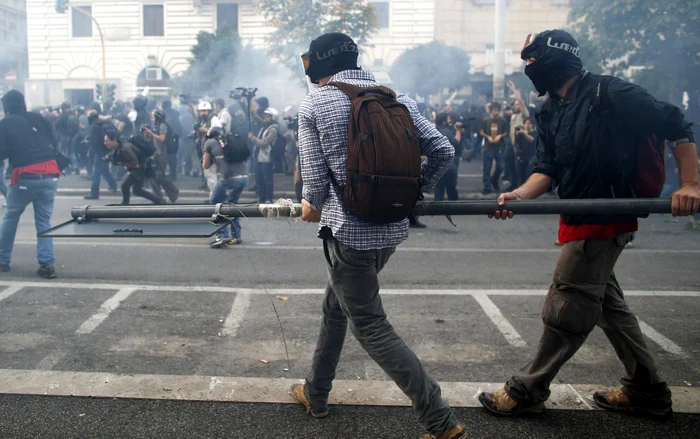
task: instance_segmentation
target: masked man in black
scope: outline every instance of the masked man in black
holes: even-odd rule
[[[511,218],[514,214],[505,207],[506,200],[535,199],[557,185],[559,198],[571,199],[654,197],[643,194],[637,172],[628,170],[630,162],[643,166],[653,165],[654,154],[644,155],[644,139],[668,140],[678,163],[680,175],[680,189],[672,195],[673,216],[695,215],[700,203],[696,147],[690,125],[677,107],[657,100],[642,88],[617,78],[595,75],[585,71],[579,57],[580,49],[574,38],[565,31],[554,30],[528,36],[520,57],[527,62],[525,72],[541,95],[550,94],[537,115],[537,159],[532,176],[517,189],[500,195],[498,202],[504,208],[489,216],[499,219]],[[596,404],[605,409],[655,416],[667,416],[672,412],[671,391],[660,377],[635,315],[629,309],[613,270],[618,258],[638,227],[637,215],[563,215],[560,221],[559,240],[563,245],[542,313],[544,328],[534,359],[506,382],[505,388],[493,393],[482,393],[479,398],[484,407],[497,415],[512,416],[527,412],[541,413],[550,394],[550,385],[562,366],[577,352],[596,325],[602,328],[628,373],[620,389],[610,392],[596,392],[593,397]],[[649,159],[639,162],[640,156]],[[599,113],[603,106],[607,113]]]

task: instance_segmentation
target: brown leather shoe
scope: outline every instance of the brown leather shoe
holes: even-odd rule
[[[290,391],[293,397],[305,407],[306,413],[316,418],[323,418],[327,416],[329,412],[327,406],[323,407],[312,407],[305,394],[304,388],[304,384],[295,384],[291,387]]]
[[[429,434],[422,436],[421,439],[465,439],[468,437],[465,425],[463,424],[459,424],[454,426],[440,434],[436,436]]]
[[[601,408],[614,411],[634,413],[644,415],[649,415],[655,417],[666,417],[672,415],[672,408],[670,404],[653,401],[646,403],[640,403],[632,402],[621,388],[611,392],[598,392],[594,393],[593,398],[594,402]]]
[[[514,416],[526,413],[540,414],[545,411],[544,403],[540,402],[535,404],[529,405],[520,404],[508,395],[504,388],[492,393],[488,393],[484,392],[479,395],[479,400],[486,409],[495,414],[502,416]]]

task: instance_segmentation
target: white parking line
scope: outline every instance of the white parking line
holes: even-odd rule
[[[292,384],[303,382],[301,378],[268,378],[177,375],[120,374],[80,372],[0,369],[0,393],[34,395],[53,395],[114,398],[175,399],[179,400],[291,404],[297,404],[288,392]],[[396,406],[411,407],[411,402],[391,380],[343,380],[339,379],[334,381],[329,403],[343,405],[378,406]],[[482,391],[490,392],[503,388],[503,383],[453,382],[439,382],[445,402],[454,407],[481,407],[476,397]],[[584,410],[594,410],[581,395],[588,395],[593,391],[609,389],[603,386],[560,384],[551,384],[552,395],[546,404],[549,409]],[[700,388],[686,387],[672,387],[674,411],[682,413],[700,413]]]
[[[97,313],[94,314],[79,327],[76,332],[78,334],[89,334],[107,318],[110,314],[113,311],[119,307],[120,303],[130,296],[137,288],[122,288],[117,293],[102,304]]]
[[[20,290],[25,287],[23,285],[19,285],[7,284],[9,285],[6,289],[1,292],[0,293],[0,301],[1,301],[7,298]]]
[[[638,319],[638,320],[642,333],[657,344],[664,350],[677,356],[683,359],[691,358],[682,348],[666,337],[644,322]]]
[[[517,331],[503,315],[498,307],[484,294],[471,294],[480,305],[484,311],[498,329],[503,335],[511,346],[518,347],[526,347],[527,345],[525,341],[520,336]]]
[[[259,288],[245,288],[199,285],[163,285],[72,282],[10,281],[0,281],[0,286],[16,287],[20,289],[25,287],[38,288],[53,288],[109,290],[117,290],[129,288],[157,292],[183,292],[187,293],[206,292],[234,293],[245,292],[252,294],[266,294],[266,290]],[[425,289],[417,288],[395,289],[383,289],[379,292],[383,295],[438,296],[466,296],[480,294],[490,296],[545,296],[549,287],[544,287],[540,289],[493,289],[473,288],[466,285],[460,289]],[[625,290],[625,296],[691,297],[700,297],[700,291],[686,290]],[[321,295],[325,293],[325,289],[317,288],[288,288],[282,289],[268,288],[269,295]]]
[[[54,368],[56,364],[60,361],[67,355],[67,351],[56,351],[49,354],[42,359],[37,365],[37,369],[42,370],[50,370]]]
[[[234,338],[240,326],[244,319],[246,311],[250,303],[250,292],[239,292],[234,299],[231,310],[223,324],[222,335],[232,337]]]

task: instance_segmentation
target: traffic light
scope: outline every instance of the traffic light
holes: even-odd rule
[[[96,87],[96,99],[100,101],[102,101],[104,97],[103,94],[102,84],[97,84]]]
[[[67,10],[69,6],[68,5],[68,0],[56,0],[56,5],[55,9],[57,13],[65,13]]]
[[[115,100],[115,91],[117,87],[115,84],[110,84],[108,85],[107,86],[107,99],[112,102],[116,101]]]

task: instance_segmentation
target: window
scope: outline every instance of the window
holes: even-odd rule
[[[238,3],[218,3],[217,6],[216,16],[217,20],[217,29],[220,29],[224,27],[228,27],[235,32],[238,32]]]
[[[143,36],[164,36],[164,5],[143,5]]]
[[[375,9],[375,13],[379,29],[385,29],[389,28],[389,17],[390,7],[389,2],[369,2],[368,4]]]
[[[72,32],[72,36],[76,38],[81,37],[92,37],[92,20],[89,16],[82,13],[75,8],[71,8]],[[92,14],[91,6],[79,6],[81,10],[82,10],[89,14]]]

